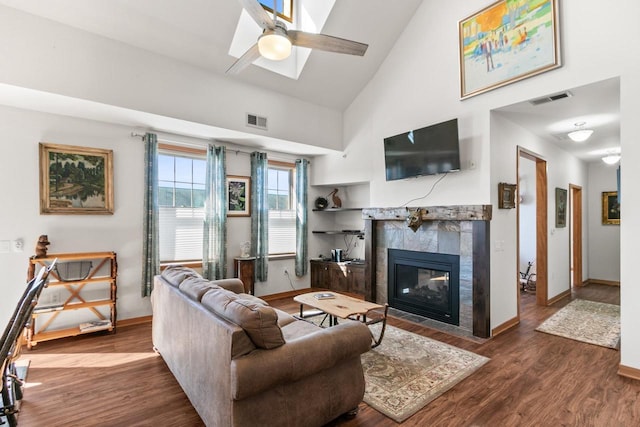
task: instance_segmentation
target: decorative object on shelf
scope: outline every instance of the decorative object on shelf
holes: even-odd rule
[[[37,258],[42,257],[46,257],[48,248],[47,247],[50,243],[48,240],[48,236],[46,235],[40,235],[36,244],[35,251],[35,255]]]
[[[617,191],[612,191],[608,192],[602,192],[602,225],[620,225],[620,204],[618,200],[618,195]]]
[[[247,258],[250,256],[251,242],[249,241],[245,241],[240,244],[241,255],[240,253],[240,257],[242,258]]]
[[[535,0],[526,0],[519,2],[500,0],[465,19],[459,21],[459,45],[461,98],[464,99],[560,67],[558,0],[551,0],[542,2]]]
[[[227,180],[228,206],[227,216],[236,216],[243,217],[250,216],[250,185],[251,177],[227,175]]]
[[[85,280],[89,275],[93,266],[92,261],[80,260],[82,261],[76,261],[58,262],[55,267],[56,273],[62,282],[78,281]]]
[[[515,195],[517,186],[514,184],[503,183],[499,183],[498,203],[498,208],[503,209],[510,209],[515,208]]]
[[[342,207],[342,203],[341,199],[337,196],[337,192],[340,191],[336,188],[330,193],[329,194],[327,197],[331,196],[333,204],[333,208],[340,208]]]
[[[316,209],[323,210],[327,208],[329,204],[328,200],[324,197],[319,197],[315,199],[314,205]]]
[[[412,211],[408,208],[409,215],[406,220],[407,226],[415,232],[419,229],[423,222],[422,215],[422,211],[419,207]]]
[[[40,157],[40,214],[113,214],[113,151],[102,149],[43,143],[39,143]]]
[[[557,188],[555,189],[556,207],[556,215],[555,224],[556,228],[561,228],[566,227],[567,201],[567,189]]]

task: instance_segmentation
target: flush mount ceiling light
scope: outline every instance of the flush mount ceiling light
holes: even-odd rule
[[[290,56],[292,48],[292,44],[286,32],[286,30],[279,21],[276,21],[274,29],[266,29],[260,37],[258,41],[258,49],[261,56],[271,60],[284,60]]]
[[[574,123],[577,129],[567,134],[569,138],[575,142],[584,142],[592,135],[594,131],[590,129],[585,129],[581,128],[587,123],[585,122]]]
[[[609,154],[603,157],[602,156],[602,161],[607,164],[610,165],[616,164],[620,159],[622,157],[618,154],[614,154]]]

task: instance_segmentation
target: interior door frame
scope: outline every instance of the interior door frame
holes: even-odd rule
[[[548,197],[547,166],[547,161],[541,156],[533,152],[522,147],[517,146],[517,176],[519,176],[520,164],[520,159],[524,158],[535,162],[536,176],[536,283],[536,304],[542,306],[548,305]],[[520,254],[519,251],[520,246],[519,225],[519,207],[517,210],[517,225],[517,271],[519,271]],[[520,299],[519,280],[515,282],[518,284],[517,302],[518,306],[518,318],[520,314]]]
[[[583,276],[582,231],[582,216],[583,212],[582,205],[582,187],[574,184],[569,184],[570,196],[570,216],[572,237],[570,251],[571,255],[571,269],[574,274],[569,273],[572,278],[572,287],[579,287],[583,286]]]

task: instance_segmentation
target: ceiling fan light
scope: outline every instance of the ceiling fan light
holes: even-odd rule
[[[594,131],[590,129],[580,129],[568,133],[568,137],[574,141],[575,142],[583,142],[587,140],[593,133]]]
[[[271,60],[284,60],[290,56],[292,48],[292,43],[286,35],[280,34],[277,32],[266,32],[258,39],[258,48],[261,56]]]
[[[620,160],[621,156],[617,154],[609,154],[609,155],[602,157],[602,161],[607,164],[610,165],[612,165],[616,163]]]

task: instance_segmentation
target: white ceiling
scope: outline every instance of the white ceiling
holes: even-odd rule
[[[236,59],[227,53],[242,10],[238,0],[0,0],[1,4],[169,57],[221,75]],[[226,77],[273,90],[319,105],[344,110],[371,79],[394,45],[396,41],[422,0],[405,0],[393,2],[392,8],[387,0],[338,0],[320,32],[369,44],[369,48],[364,58],[313,50],[299,80],[294,80],[252,65],[238,75]],[[524,102],[501,108],[496,111],[542,138],[587,161],[597,161],[601,156],[595,152],[619,147],[619,79],[612,79],[595,84],[568,89],[573,96],[537,106]],[[586,126],[596,131],[586,143],[577,144],[566,138],[566,133],[574,128],[574,123],[585,121]]]
[[[620,106],[620,83],[618,78],[614,78],[580,87],[572,88],[560,93],[569,92],[570,97],[536,105],[528,101],[523,102],[495,110],[506,118],[575,156],[586,161],[599,161],[607,150],[620,150]],[[593,129],[594,133],[587,141],[580,143],[574,142],[567,137],[567,133],[576,129],[575,123],[585,122],[584,128]],[[551,97],[559,93],[545,94]]]
[[[223,74],[236,60],[228,52],[242,9],[239,1],[233,0],[0,0],[1,4],[182,61],[218,74]],[[313,51],[299,79],[293,80],[252,65],[238,75],[229,77],[246,83],[271,89],[277,88],[279,92],[320,105],[343,111],[370,80],[388,54],[422,0],[405,0],[393,2],[392,8],[387,0],[339,0],[335,5],[321,33],[370,44],[365,57]]]

